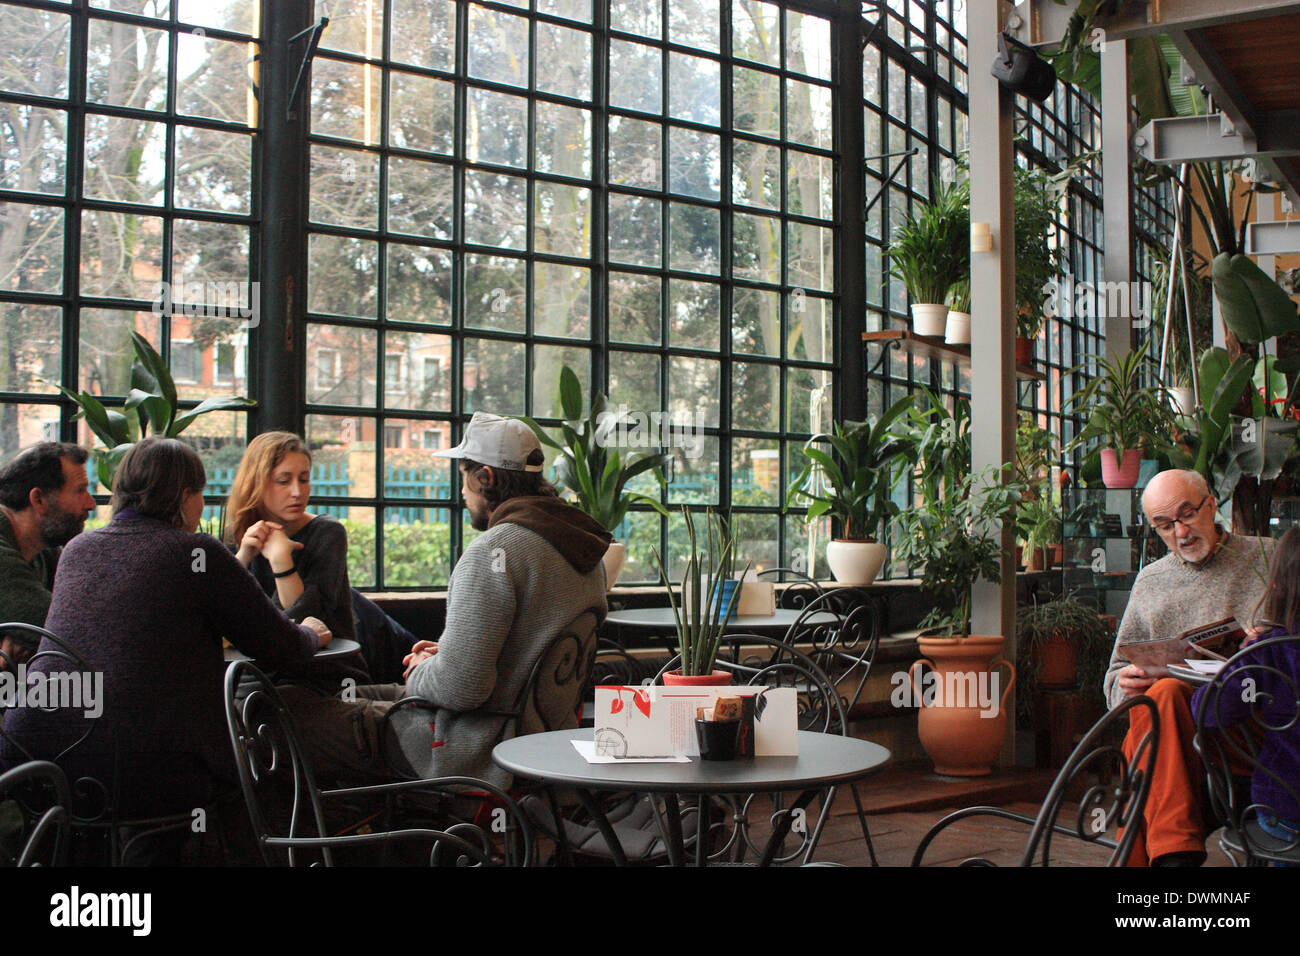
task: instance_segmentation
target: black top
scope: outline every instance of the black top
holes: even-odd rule
[[[291,540],[302,543],[304,548],[293,553],[294,564],[304,586],[304,591],[290,607],[282,609],[290,619],[299,622],[310,616],[318,618],[329,628],[335,638],[356,639],[347,562],[347,537],[345,527],[336,519],[327,515],[317,515],[292,536]],[[252,561],[249,569],[277,608],[281,606],[274,576],[268,560],[259,553]]]

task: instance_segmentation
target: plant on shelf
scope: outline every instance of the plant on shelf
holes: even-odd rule
[[[676,598],[666,564],[657,549],[653,549],[654,558],[659,568],[662,582],[667,589],[673,616],[681,662],[680,676],[686,678],[713,678],[724,684],[730,682],[730,672],[713,670],[721,638],[737,603],[738,584],[735,580],[735,540],[728,522],[710,509],[706,510],[705,549],[700,551],[692,512],[683,504],[682,509],[690,550]],[[674,675],[668,674],[665,682],[674,683]],[[749,567],[748,562],[740,575],[742,580]]]
[[[150,432],[165,437],[178,437],[200,416],[214,411],[252,408],[257,402],[241,397],[216,397],[203,400],[195,408],[185,411],[180,410],[177,390],[169,368],[146,338],[132,330],[131,336],[135,354],[131,369],[129,394],[121,409],[106,406],[88,392],[74,392],[65,388],[59,389],[81,408],[73,419],[84,418],[87,425],[105,446],[96,450],[97,475],[101,486],[111,489],[116,470],[127,451]]]
[[[1040,493],[1050,484],[1051,468],[1059,463],[1059,442],[1052,432],[1036,423],[1030,413],[1021,410],[1018,417],[1016,440],[1016,453],[1013,477],[1035,493]]]
[[[915,448],[911,436],[896,427],[913,404],[912,396],[905,396],[880,415],[870,414],[865,421],[834,423],[833,434],[816,434],[803,445],[802,452],[808,460],[791,484],[785,505],[787,511],[798,497],[809,499],[806,521],[811,522],[828,515],[837,522],[841,534],[827,545],[827,560],[838,582],[859,585],[871,584],[885,559],[885,546],[877,542],[882,523],[900,510],[890,496]]]
[[[1050,174],[1040,169],[1016,167],[1013,192],[1015,205],[1015,290],[1017,337],[1031,341],[1036,339],[1047,317],[1046,297],[1052,283],[1061,273],[1061,257],[1056,243],[1050,241],[1060,210],[1061,198],[1076,170],[1076,166],[1066,165],[1066,174]],[[1032,351],[1029,356],[1019,355],[1018,360],[1032,360]]]
[[[908,213],[896,231],[888,251],[891,274],[903,282],[912,301],[914,332],[922,335],[943,336],[948,307],[944,303],[953,284],[968,276],[970,267],[969,228],[969,186],[965,179],[944,184],[935,184],[931,200]]]
[[[1060,510],[1052,498],[1049,490],[1043,489],[1037,496],[1024,498],[1018,505],[1016,511],[1017,533],[1025,543],[1026,562],[1030,570],[1045,570],[1051,567],[1050,546],[1060,543],[1061,531],[1061,521]]]
[[[954,283],[950,290],[948,301],[949,308],[948,319],[945,335],[945,341],[951,344],[970,344],[970,306],[971,293],[969,271],[966,276]]]
[[[1040,603],[1036,601],[1017,609],[1016,626],[1018,640],[1017,665],[1020,681],[1017,710],[1020,717],[1028,717],[1036,689],[1068,689],[1080,684],[1085,687],[1099,687],[1112,649],[1109,630],[1095,607],[1072,594]]]
[[[671,460],[671,455],[663,451],[652,451],[636,455],[628,451],[626,459],[619,447],[630,420],[609,409],[607,396],[598,392],[594,395],[587,418],[582,418],[583,396],[577,373],[565,365],[559,377],[559,404],[565,419],[560,426],[563,443],[558,442],[534,419],[524,416],[519,418],[532,429],[542,444],[559,451],[554,464],[554,475],[557,485],[574,494],[576,506],[614,534],[634,503],[641,503],[666,516],[668,512],[661,503],[645,495],[627,490],[628,482],[640,475],[651,472],[662,487],[664,483],[663,469]],[[625,546],[615,541],[606,555],[605,564],[608,586],[613,587],[626,557]]]

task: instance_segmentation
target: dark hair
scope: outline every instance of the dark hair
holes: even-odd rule
[[[88,450],[72,443],[52,442],[41,442],[21,451],[0,469],[0,504],[15,511],[22,511],[30,505],[30,492],[35,488],[47,493],[58,492],[66,482],[61,459],[70,458],[76,465],[84,465],[88,458]]]
[[[179,528],[185,527],[182,509],[185,492],[199,492],[206,486],[206,475],[201,459],[192,447],[174,438],[151,436],[133,446],[122,459],[115,475],[111,505],[113,515],[127,507],[143,515],[165,521]]]
[[[491,466],[494,479],[491,485],[484,484],[481,472],[485,465],[467,458],[461,460],[461,468],[465,473],[474,475],[480,483],[484,497],[493,509],[504,501],[521,496],[539,496],[558,497],[558,490],[538,472],[514,470]],[[544,453],[538,448],[532,451],[526,460],[527,465],[543,465]]]
[[[1276,546],[1270,561],[1270,572],[1267,588],[1255,610],[1253,617],[1274,625],[1284,627],[1293,634],[1300,628],[1300,527],[1292,527],[1286,531]]]

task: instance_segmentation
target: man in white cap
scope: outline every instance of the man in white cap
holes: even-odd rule
[[[598,624],[606,615],[606,587],[602,559],[612,536],[596,521],[559,498],[555,488],[542,477],[543,451],[531,429],[519,420],[475,412],[459,445],[435,454],[459,460],[463,497],[473,528],[481,532],[458,559],[449,584],[445,628],[438,642],[418,641],[406,659],[406,685],[374,685],[345,690],[343,697],[327,697],[296,686],[282,691],[294,716],[310,763],[319,774],[341,780],[380,780],[400,776],[473,776],[507,789],[511,777],[490,760],[515,700],[546,647],[586,611],[594,612]],[[431,730],[427,716],[403,723],[398,742],[407,759],[394,768],[386,763],[380,735],[386,711],[403,696],[422,697],[436,708]]]

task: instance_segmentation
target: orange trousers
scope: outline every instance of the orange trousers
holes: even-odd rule
[[[1145,691],[1156,705],[1160,726],[1157,755],[1140,831],[1129,861],[1129,866],[1149,866],[1152,860],[1168,853],[1204,851],[1206,838],[1212,828],[1205,825],[1210,816],[1204,768],[1192,742],[1196,728],[1189,706],[1194,687],[1175,678],[1163,678]],[[1148,711],[1140,708],[1130,711],[1130,728],[1122,744],[1125,757],[1131,760],[1138,742],[1150,727]]]

